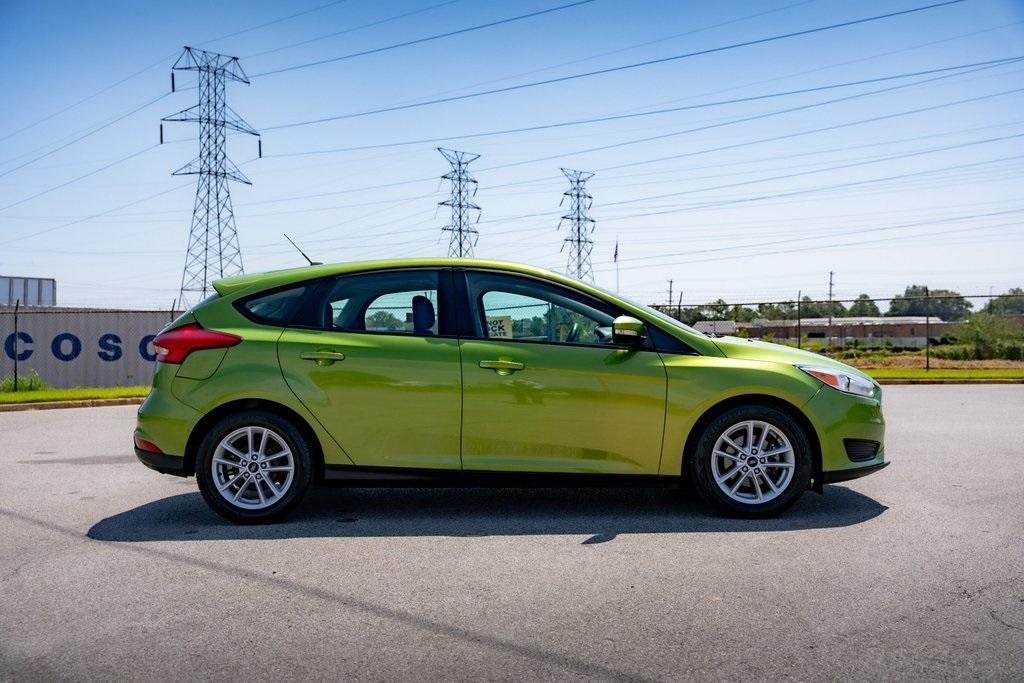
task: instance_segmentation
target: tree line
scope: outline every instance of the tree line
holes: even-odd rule
[[[909,285],[902,294],[893,295],[884,314],[873,297],[863,293],[847,306],[840,302],[817,301],[808,296],[803,296],[798,307],[796,300],[747,306],[729,303],[722,299],[701,306],[658,306],[661,310],[689,324],[702,320],[731,320],[739,322],[750,322],[756,319],[779,320],[801,318],[836,318],[870,316],[929,316],[946,321],[963,321],[975,312],[973,303],[954,290],[916,285]],[[1009,289],[1002,297],[994,297],[977,311],[995,316],[1024,315],[1024,288]]]

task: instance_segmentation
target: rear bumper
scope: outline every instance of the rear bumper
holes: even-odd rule
[[[184,477],[187,476],[185,465],[185,460],[183,457],[170,455],[143,450],[136,447],[135,452],[138,459],[146,466],[161,473]]]
[[[880,462],[869,466],[833,471],[822,472],[822,480],[824,484],[832,484],[863,477],[883,469],[888,466],[891,462]]]

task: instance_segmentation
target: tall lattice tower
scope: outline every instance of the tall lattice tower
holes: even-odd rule
[[[250,84],[237,58],[186,47],[172,68],[172,91],[174,91],[174,71],[196,71],[198,79],[198,103],[161,121],[199,122],[199,156],[172,174],[175,175],[199,175],[198,184],[179,298],[179,306],[184,308],[200,301],[210,293],[212,280],[243,273],[243,268],[228,182],[232,180],[247,184],[252,183],[227,156],[226,135],[228,129],[259,137],[258,133],[226,104],[226,85],[229,80]]]
[[[477,159],[481,155],[441,148],[436,148],[451,165],[451,170],[441,178],[450,182],[450,197],[438,205],[451,207],[451,221],[441,232],[451,232],[448,253],[452,257],[471,257],[480,234],[474,225],[480,220],[481,208],[471,200],[476,196],[478,183],[469,172],[468,167],[471,162]]]
[[[569,211],[560,218],[559,230],[564,222],[568,222],[570,226],[570,235],[563,241],[562,251],[568,246],[569,250],[566,273],[570,276],[580,280],[593,281],[593,273],[590,258],[594,243],[590,238],[596,223],[589,213],[592,203],[592,197],[585,188],[585,183],[595,174],[591,172],[562,168],[561,170],[570,182],[570,189],[563,193],[562,204],[567,196],[570,201]]]

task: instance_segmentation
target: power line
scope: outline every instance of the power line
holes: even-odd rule
[[[709,208],[717,208],[722,206],[796,196],[802,194],[860,186],[899,179],[922,176],[957,169],[972,168],[993,163],[1024,158],[1024,155],[1012,155],[995,159],[948,166],[937,169],[932,169],[863,180],[818,186],[790,191],[723,201],[716,201],[665,210],[604,219],[607,222],[657,215],[662,215]]]
[[[655,59],[521,84],[460,95],[357,112],[267,127],[267,131],[315,124],[421,107],[508,92],[600,75],[618,72],[746,47],[877,21],[960,3],[965,0],[947,0],[947,1],[889,13],[747,41]]]
[[[462,1],[463,0],[445,0],[447,1],[392,16],[346,29],[326,34],[263,51],[247,55],[244,59],[251,59],[319,41],[373,27],[418,14],[423,13]]]
[[[244,29],[240,30],[209,40],[199,43],[195,45],[207,45],[240,35],[254,31],[292,19],[347,2],[349,0],[331,0],[333,1],[317,6],[275,19]]]
[[[1,137],[0,141],[10,138],[58,116],[115,88],[131,79],[156,67],[172,58],[175,55],[168,55],[137,71],[107,86],[48,115],[38,119]]]
[[[0,137],[0,142],[56,117],[107,92],[128,81],[176,57],[177,52],[165,56],[135,72],[101,89],[54,112]],[[299,12],[252,27],[221,36],[214,39],[197,43],[197,45],[205,45],[256,30],[331,6],[349,0],[333,0],[335,1],[311,9]]]
[[[577,0],[576,2],[482,24],[393,44],[334,57],[276,69],[254,74],[254,78],[282,73],[340,61],[424,43],[470,32],[510,23],[594,2],[594,0]]]
[[[672,138],[697,132],[701,132],[764,119],[776,116],[819,108],[820,107],[899,90],[982,70],[994,68],[999,65],[989,65],[961,72],[936,76],[909,83],[897,85],[812,103],[765,112],[753,115],[660,134],[566,152],[525,160],[521,160],[486,168],[481,170],[485,172],[563,158],[570,155],[579,155]],[[596,170],[612,170],[637,165],[652,163],[651,159],[643,161],[619,164]],[[686,153],[662,158],[660,160],[679,158],[694,153]],[[1024,89],[1018,89],[995,94],[991,97],[1017,92]],[[744,146],[746,142],[719,148],[724,149]],[[777,136],[778,140],[796,136]],[[844,123],[830,128],[843,127]]]
[[[160,144],[154,144],[139,150],[138,150],[77,177],[23,198],[5,206],[0,207],[0,211],[4,211],[55,191],[61,189],[81,180],[97,174],[114,166],[139,156],[156,148]]]
[[[619,114],[490,131],[413,139],[395,142],[327,149],[280,153],[266,156],[270,158],[315,155],[388,148],[440,142],[448,140],[461,140],[512,134],[645,117],[785,97],[914,77],[967,69],[982,66],[999,66],[1024,61],[1024,54],[1011,57],[870,78],[737,98],[623,114]]]
[[[935,105],[875,116],[843,123],[764,138],[690,152],[647,159],[605,167],[597,170],[602,171],[626,168],[732,149],[770,142],[775,142],[822,132],[827,132],[853,126],[879,122],[910,115],[932,111],[958,105],[979,102],[1008,95],[1024,92],[1024,87],[946,102]],[[709,127],[702,127],[680,132],[701,132]],[[787,113],[792,110],[779,110],[770,114]],[[752,119],[748,118],[734,121],[728,123],[746,122]],[[832,103],[849,98],[841,98],[841,100],[832,100],[827,103]],[[765,118],[762,114],[756,118]]]
[[[708,25],[656,39],[637,43],[613,50],[595,53],[583,57],[501,77],[480,81],[457,88],[440,91],[414,98],[409,98],[393,104],[402,104],[473,89],[489,84],[508,81],[560,68],[594,60],[598,58],[630,51],[644,47],[738,23],[791,9],[800,6],[816,2],[819,0],[802,0],[792,3],[768,10],[742,16],[714,24]]]
[[[646,159],[599,168],[597,171],[613,170],[671,160],[770,142],[778,141],[916,114],[964,104],[973,103],[1024,91],[1024,87],[974,97],[955,100],[934,105],[870,117],[828,126],[804,130],[792,133],[679,154]],[[671,135],[699,132],[716,127],[722,127],[783,114],[836,103],[922,84],[962,74],[952,74],[915,82],[828,100],[798,107],[775,110],[757,115],[694,128],[677,131]],[[387,188],[430,181],[431,177],[424,177],[349,189],[251,202],[247,205],[316,198]],[[483,169],[487,171],[496,170],[605,149],[606,146],[519,161]],[[551,179],[542,178],[490,186],[492,189]],[[615,147],[650,141],[650,137],[611,145]]]
[[[0,246],[5,246],[16,242],[46,234],[59,230],[86,222],[145,202],[158,197],[162,196],[191,185],[191,183],[183,185],[179,185],[118,206],[116,207],[82,217],[60,225],[54,226],[0,242]]]
[[[1017,227],[1022,224],[1018,219],[1014,221],[981,227],[973,226],[942,231],[935,231],[909,235],[895,236],[848,242],[760,252],[756,254],[734,254],[726,256],[701,259],[696,259],[657,264],[656,267],[674,266],[697,263],[715,262],[757,256],[766,256],[790,253],[799,253],[827,249],[895,241],[950,234],[1005,227]],[[625,266],[624,269],[637,269],[651,266],[635,265],[633,266]],[[597,272],[611,272],[612,269],[604,269]]]
[[[165,93],[136,107],[121,115],[113,119],[66,143],[19,165],[0,173],[0,177],[6,176],[27,166],[66,148],[103,130],[135,113],[152,105],[166,97],[168,93]]]
[[[1024,133],[1008,135],[908,152],[872,159],[842,164],[820,169],[802,171],[704,188],[694,189],[611,202],[606,203],[605,206],[615,206],[655,200],[721,189],[725,189],[759,183],[793,178],[811,174],[835,171],[894,160],[907,158],[996,142],[1018,139],[1024,137]]]

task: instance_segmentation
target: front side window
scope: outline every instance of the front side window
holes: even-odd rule
[[[608,345],[612,344],[612,323],[615,312],[599,303],[560,287],[528,278],[499,274],[471,272],[467,274],[472,313],[478,336],[483,338],[517,340],[563,344]]]
[[[439,273],[431,270],[388,271],[338,277],[328,288],[326,297],[319,302],[318,321],[317,326],[340,331],[436,336],[439,332]]]

